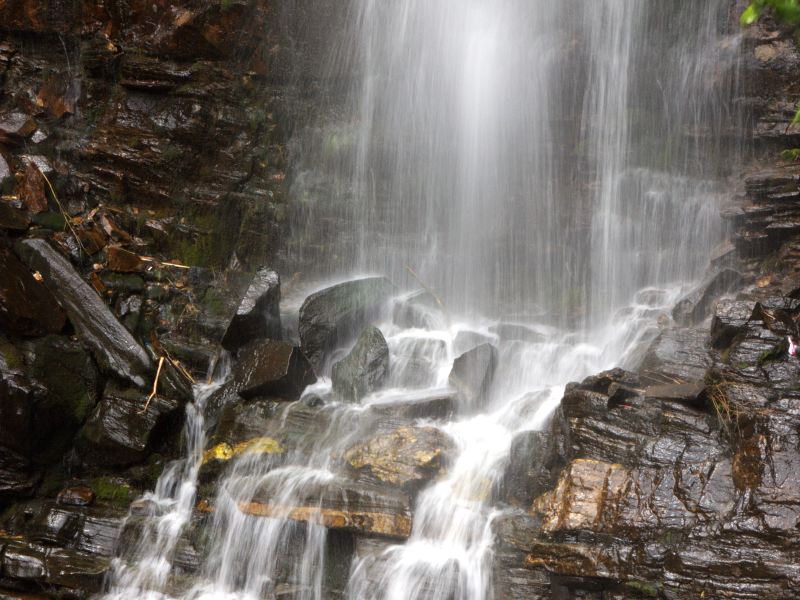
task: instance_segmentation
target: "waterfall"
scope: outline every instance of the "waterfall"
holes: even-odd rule
[[[732,103],[736,83],[737,39],[727,32],[729,2],[653,2],[646,0],[352,0],[347,27],[331,43],[330,68],[336,87],[319,92],[318,113],[293,141],[295,216],[291,259],[303,270],[335,279],[372,272],[388,276],[403,290],[424,286],[440,297],[447,315],[426,329],[400,327],[390,319],[379,324],[391,351],[389,388],[351,406],[332,399],[328,378],[278,414],[286,428],[314,396],[326,399],[314,423],[280,465],[245,456],[235,461],[219,482],[203,571],[173,596],[192,599],[324,598],[330,534],[320,520],[302,524],[290,518],[288,507],[307,505],[317,489],[334,489],[345,479],[333,458],[371,431],[370,406],[447,388],[449,370],[460,353],[459,333],[478,334],[498,345],[498,371],[481,407],[462,406],[450,423],[434,423],[454,440],[456,455],[446,475],[423,490],[415,500],[412,534],[405,543],[382,541],[375,552],[356,553],[343,594],[354,600],[483,600],[492,598],[492,520],[498,509],[493,492],[506,464],[514,434],[544,427],[567,382],[613,366],[635,367],[656,324],[691,283],[703,275],[713,248],[724,238],[718,211],[727,173],[737,159],[737,147],[729,134],[737,125]],[[265,490],[287,512],[255,517],[239,509]],[[502,334],[511,326],[533,333],[522,338]]]

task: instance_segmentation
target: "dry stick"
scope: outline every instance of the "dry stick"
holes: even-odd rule
[[[158,366],[151,393],[148,397],[145,405],[140,414],[146,413],[149,407],[151,400],[156,396],[158,383],[162,369],[165,360],[164,356],[160,356]]]
[[[445,314],[449,326],[451,321],[449,312],[439,296],[424,283],[410,266],[406,265],[405,267],[408,272],[415,278],[422,288],[433,296],[435,300],[438,304]]]
[[[72,226],[70,217],[66,212],[57,196],[53,186],[46,174],[37,166],[37,169],[44,178],[59,209],[63,217],[73,236],[83,252],[88,256],[88,254],[79,237]]]

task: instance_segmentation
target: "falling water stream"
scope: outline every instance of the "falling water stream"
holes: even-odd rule
[[[658,329],[657,321],[706,270],[713,249],[724,237],[718,209],[727,189],[724,178],[738,155],[730,134],[738,123],[731,103],[736,85],[737,38],[727,32],[729,3],[723,0],[654,2],[647,0],[353,0],[347,26],[331,44],[331,70],[348,72],[351,85],[334,99],[321,94],[319,117],[296,137],[293,194],[303,206],[294,225],[293,256],[299,266],[342,279],[361,273],[385,274],[404,290],[424,285],[440,296],[445,310],[433,310],[425,328],[402,328],[388,318],[379,324],[390,346],[390,379],[387,388],[354,405],[339,403],[325,377],[297,403],[284,406],[280,417],[288,428],[308,397],[322,397],[325,403],[282,464],[247,455],[236,461],[219,482],[203,571],[183,582],[168,581],[176,541],[190,516],[203,440],[200,436],[181,465],[163,476],[150,500],[163,507],[147,542],[118,562],[108,597],[250,600],[272,597],[323,600],[330,531],[316,523],[300,523],[277,513],[268,518],[244,514],[239,507],[267,489],[274,506],[303,506],[342,479],[334,457],[372,431],[371,406],[443,393],[453,361],[467,349],[465,333],[479,334],[498,346],[498,368],[491,388],[478,407],[463,407],[451,423],[433,423],[456,441],[456,457],[445,476],[422,491],[415,501],[412,536],[404,543],[384,542],[376,552],[356,552],[343,594],[354,600],[480,600],[492,598],[492,518],[498,509],[494,497],[516,432],[542,428],[561,398],[565,383],[614,366],[635,367]],[[521,338],[502,333],[508,324],[532,333]],[[337,102],[337,111],[323,110],[326,102]],[[189,418],[190,433],[203,428]]]

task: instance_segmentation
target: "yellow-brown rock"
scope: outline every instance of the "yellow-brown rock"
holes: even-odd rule
[[[417,490],[426,482],[439,477],[446,469],[454,444],[451,438],[438,429],[431,427],[402,427],[387,433],[376,436],[347,450],[344,456],[345,462],[354,475],[363,480],[399,487],[409,491]]]
[[[290,507],[252,502],[239,504],[239,509],[243,512],[250,515],[273,518],[284,518],[292,520],[315,523],[331,529],[340,529],[359,533],[405,539],[411,535],[412,520],[408,515],[400,513],[387,513],[327,508],[320,508],[313,506]]]
[[[630,472],[621,465],[586,459],[575,459],[562,475],[555,489],[534,500],[533,511],[542,515],[542,530],[546,532],[588,530],[599,531],[617,521],[623,508],[623,501],[631,486]]]
[[[268,455],[282,454],[284,450],[280,443],[275,439],[267,437],[260,437],[236,444],[232,446],[227,443],[220,443],[205,451],[203,455],[203,465],[212,461],[226,462],[240,455],[247,454],[270,454]]]

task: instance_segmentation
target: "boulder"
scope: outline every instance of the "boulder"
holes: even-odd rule
[[[497,348],[490,344],[483,344],[464,353],[455,360],[449,378],[450,385],[457,390],[465,403],[471,409],[478,408],[480,402],[484,402],[493,380],[497,362]]]
[[[714,301],[723,295],[733,291],[744,283],[743,276],[739,272],[732,269],[723,269],[709,278],[677,303],[673,309],[672,316],[676,323],[683,326],[690,326],[698,324],[711,315]]]
[[[707,345],[708,331],[699,327],[689,329],[665,329],[654,342],[646,354],[639,370],[642,378],[646,384],[657,384],[673,382],[686,383],[704,381],[707,369],[712,365]]]
[[[76,446],[84,461],[91,464],[112,466],[132,464],[144,459],[147,454],[154,436],[154,430],[160,425],[166,427],[170,417],[179,417],[179,403],[158,396],[154,396],[146,412],[147,395],[135,389],[120,387],[112,383],[107,386],[103,398],[91,414],[79,433]]]
[[[239,359],[233,369],[232,378],[240,396],[247,399],[259,396],[271,396],[291,400],[299,398],[305,388],[316,381],[311,365],[299,348],[285,342],[271,340],[263,341],[256,340],[242,348],[239,353]]]
[[[117,319],[106,304],[81,277],[67,260],[42,239],[28,239],[17,244],[17,252],[32,270],[40,272],[45,284],[63,307],[82,342],[91,350],[101,367],[113,374],[144,388],[149,384],[154,371],[152,362],[146,351]]]
[[[436,392],[423,391],[419,393],[409,394],[405,393],[401,396],[395,397],[382,398],[378,401],[370,403],[366,412],[369,418],[375,421],[376,428],[385,431],[411,424],[416,420],[423,419],[445,421],[450,419],[456,411],[458,400],[457,395],[447,390]]]
[[[710,333],[712,346],[717,349],[723,349],[729,347],[736,336],[744,332],[753,312],[754,306],[753,302],[724,299],[717,303],[711,325]]]
[[[0,200],[0,229],[15,231],[24,231],[28,229],[30,225],[30,220],[25,212],[10,205]]]
[[[13,112],[0,115],[0,143],[6,145],[13,145],[18,144],[35,132],[37,126],[34,120],[23,112]]]
[[[0,330],[6,333],[23,336],[33,337],[61,331],[65,325],[66,317],[53,296],[44,284],[36,280],[27,267],[23,264],[8,249],[0,248]]]
[[[256,272],[229,326],[222,339],[222,346],[233,353],[243,346],[254,340],[266,338],[276,340],[281,339],[282,333],[280,315],[280,279],[277,272],[264,268]]]
[[[393,323],[399,327],[406,328],[418,328],[431,330],[447,328],[447,318],[440,304],[433,294],[425,290],[418,290],[395,299],[392,311]]]
[[[392,339],[391,355],[393,359],[388,387],[414,388],[429,388],[436,383],[440,366],[447,360],[447,346],[445,341],[441,339],[410,336]]]
[[[350,343],[364,327],[378,318],[392,291],[392,285],[386,278],[376,277],[345,282],[322,290],[313,294],[306,299],[300,309],[299,316],[299,335],[302,349],[314,367],[319,372],[325,369],[333,351]]]
[[[509,454],[509,461],[503,476],[500,495],[503,500],[511,505],[527,509],[538,495],[551,488],[554,480],[550,470],[554,468],[553,459],[552,437],[546,432],[540,431],[523,431],[514,435]]]
[[[458,332],[453,342],[453,352],[457,357],[483,344],[494,344],[497,340],[497,336],[486,335],[482,333],[468,330],[463,330]]]
[[[388,433],[378,435],[351,447],[344,453],[344,460],[348,469],[358,480],[396,487],[413,494],[430,481],[439,477],[445,472],[455,447],[453,440],[440,430],[433,427],[420,427],[411,426],[399,428]]]
[[[95,497],[95,492],[90,488],[86,486],[75,486],[62,489],[57,496],[57,501],[59,505],[70,506],[88,506],[94,503]]]
[[[373,326],[369,326],[361,334],[352,350],[344,359],[333,365],[332,374],[333,391],[346,401],[353,402],[358,402],[367,395],[381,388],[389,375],[389,350],[385,339],[379,329]]]

